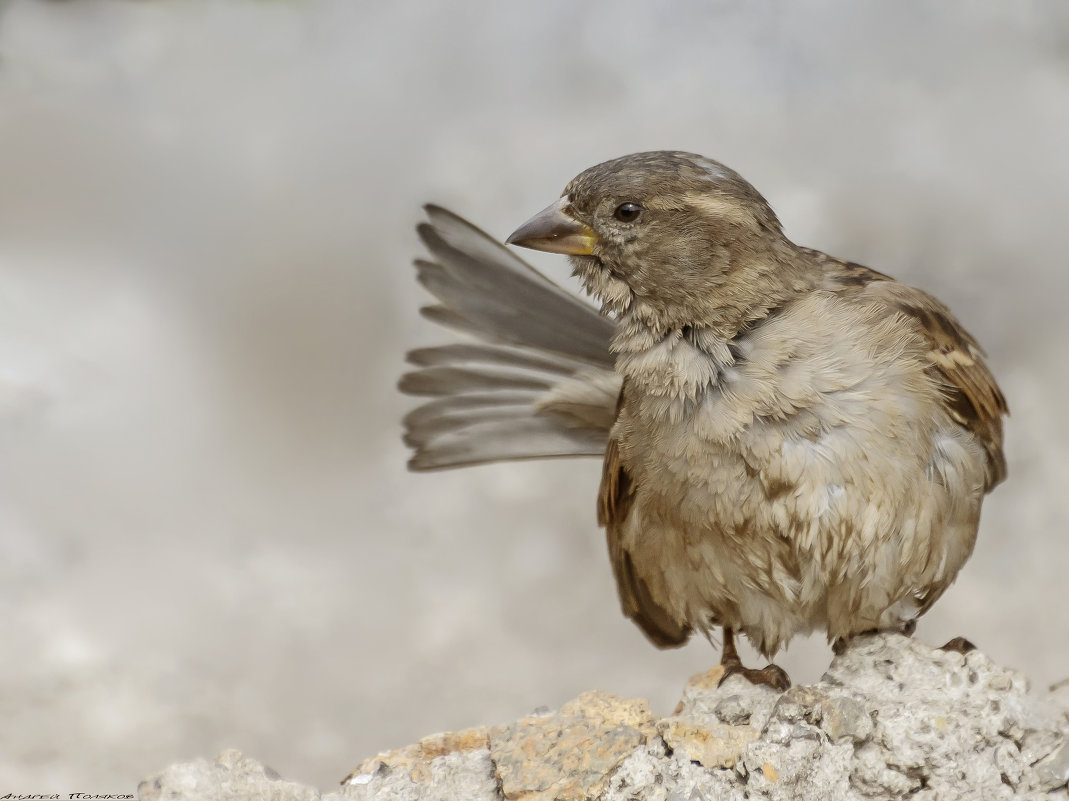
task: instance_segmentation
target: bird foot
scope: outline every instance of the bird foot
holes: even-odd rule
[[[898,633],[910,638],[915,632],[917,624],[916,619],[911,619],[903,622],[900,626],[881,629],[874,628],[863,631],[851,636],[864,636],[873,635],[881,633]],[[846,651],[849,644],[849,638],[840,637],[831,642],[831,647],[835,655],[841,655]]]
[[[788,690],[791,686],[791,682],[787,673],[777,665],[771,664],[762,669],[755,669],[745,668],[740,661],[728,661],[722,664],[724,673],[717,685],[721,687],[730,676],[739,675],[754,685],[764,685],[780,692]]]
[[[938,650],[949,652],[956,652],[964,655],[976,649],[976,646],[968,639],[959,636],[950,640]]]

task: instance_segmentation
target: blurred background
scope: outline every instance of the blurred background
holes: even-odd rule
[[[0,6],[0,721],[0,790],[28,792],[120,792],[172,762],[237,747],[291,778],[330,787],[364,757],[438,731],[509,720],[593,688],[650,698],[656,713],[670,712],[687,677],[718,662],[708,642],[658,653],[620,613],[593,505],[601,466],[594,460],[498,466],[431,475],[407,474],[398,420],[414,403],[395,392],[405,349],[452,338],[417,315],[426,298],[412,279],[421,202],[441,202],[500,238],[553,199],[583,167],[635,150],[693,149],[735,167],[768,197],[792,238],[920,284],[947,302],[985,346],[1014,412],[1007,429],[1010,478],[987,502],[977,551],[955,586],[921,623],[917,636],[934,644],[962,634],[1042,686],[1069,676],[1067,489],[1069,477],[1066,232],[1069,202],[1069,6],[1060,1],[668,3],[546,0],[533,4],[247,0],[8,0]],[[794,642],[781,662],[798,682],[818,679],[831,654],[817,638]],[[568,281],[564,259],[524,252],[555,279]]]

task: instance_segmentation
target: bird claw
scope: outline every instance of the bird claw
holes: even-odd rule
[[[752,684],[768,686],[777,691],[784,692],[791,687],[791,682],[787,673],[777,665],[771,663],[762,669],[754,669],[746,668],[739,662],[729,662],[722,665],[724,673],[718,683],[718,687],[723,685],[728,678],[738,674]]]
[[[862,631],[850,637],[838,637],[831,644],[832,651],[837,656],[842,655],[847,650],[851,638],[855,636],[863,636],[874,635],[882,633],[897,633],[907,637],[912,637],[915,632],[917,625],[916,619],[910,619],[903,622],[900,626],[881,629],[874,628]],[[962,639],[965,643],[969,642],[963,638],[955,638]]]
[[[976,649],[976,645],[966,638],[959,636],[950,640],[938,649],[947,652],[956,652],[964,655]]]

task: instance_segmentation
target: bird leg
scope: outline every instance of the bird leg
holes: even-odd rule
[[[768,665],[762,669],[750,669],[743,666],[734,644],[734,633],[731,628],[723,627],[723,648],[721,662],[724,672],[718,684],[720,687],[731,675],[740,675],[752,684],[759,685],[765,685],[782,692],[790,688],[791,684],[789,677],[783,669],[773,664]]]

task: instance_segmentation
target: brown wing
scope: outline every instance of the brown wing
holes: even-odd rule
[[[815,251],[808,252],[825,267],[826,289],[876,300],[914,320],[928,342],[932,370],[946,386],[945,406],[953,419],[978,437],[986,451],[987,465],[985,489],[989,491],[1006,477],[1006,464],[1003,452],[1003,435],[1002,416],[1008,414],[1007,403],[997,383],[983,360],[984,353],[975,339],[967,332],[944,304],[922,290],[899,282],[866,267],[837,259]]]
[[[606,451],[597,509],[598,523],[606,528],[608,549],[622,609],[625,615],[634,621],[648,638],[660,648],[678,647],[690,639],[691,626],[678,623],[670,613],[654,599],[646,582],[636,575],[631,555],[621,542],[622,528],[633,504],[634,492],[631,478],[621,461],[617,440],[611,436]],[[617,409],[618,413],[624,396],[622,391]]]

